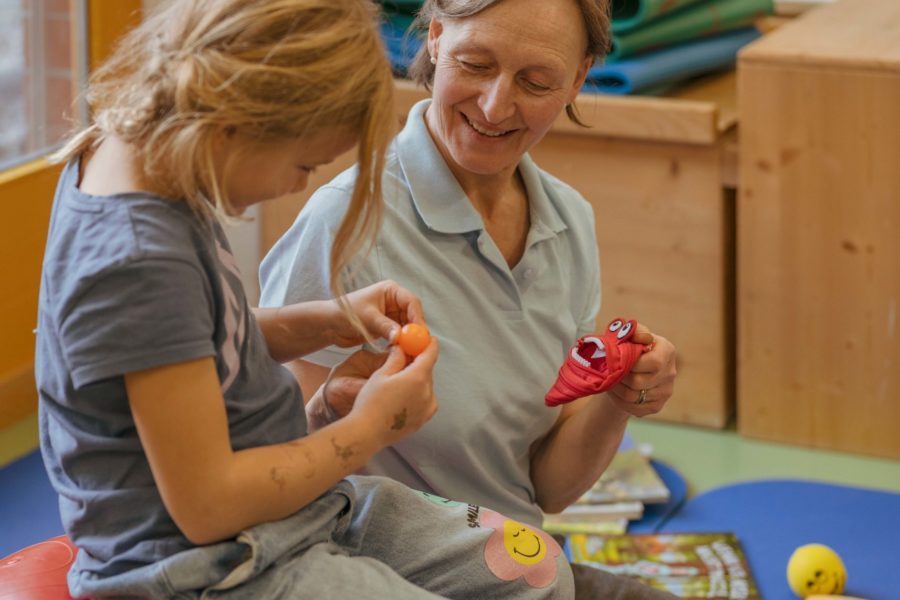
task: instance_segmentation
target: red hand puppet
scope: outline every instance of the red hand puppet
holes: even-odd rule
[[[630,341],[636,329],[636,321],[617,318],[610,322],[605,333],[598,336],[588,335],[577,340],[560,369],[556,381],[545,397],[545,404],[552,407],[567,403],[579,398],[608,390],[624,378],[642,353],[649,351],[651,347]]]

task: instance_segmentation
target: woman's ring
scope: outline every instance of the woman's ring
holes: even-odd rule
[[[646,400],[647,389],[641,389],[636,404],[640,405],[644,403]]]

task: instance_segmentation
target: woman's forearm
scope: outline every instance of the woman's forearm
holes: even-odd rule
[[[622,440],[629,415],[616,407],[604,394],[578,400],[565,407],[555,428],[540,441],[532,454],[531,465],[531,477],[539,506],[547,513],[559,512],[574,502],[594,484],[612,460]]]
[[[336,421],[338,418],[333,409],[327,404],[321,386],[319,391],[312,395],[305,407],[308,432],[312,433],[317,431]]]

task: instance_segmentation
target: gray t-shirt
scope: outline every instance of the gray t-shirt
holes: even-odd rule
[[[353,269],[349,290],[391,278],[421,297],[427,323],[442,345],[433,378],[439,411],[422,429],[377,454],[363,472],[392,477],[414,488],[490,508],[523,522],[540,526],[542,517],[530,476],[531,449],[556,423],[560,410],[544,406],[543,397],[552,384],[569,348],[579,336],[594,331],[600,300],[600,274],[592,208],[577,191],[539,168],[526,153],[517,167],[529,198],[531,224],[522,258],[511,269],[486,230],[484,222],[448,168],[425,126],[424,115],[429,99],[412,107],[405,126],[387,153],[384,177],[385,217],[373,251]],[[352,193],[356,172],[352,168],[315,192],[288,232],[275,245],[261,265],[261,306],[275,306],[330,297],[328,259],[333,240]],[[332,347],[306,357],[312,362],[330,367],[354,350]]]
[[[272,359],[248,305],[228,242],[218,221],[200,219],[183,203],[139,192],[98,198],[78,190],[78,160],[67,165],[61,176],[54,202],[41,282],[35,368],[40,400],[39,415],[41,449],[50,478],[60,497],[60,513],[67,533],[80,548],[75,567],[107,576],[157,561],[192,546],[170,517],[160,497],[135,428],[124,385],[126,373],[210,356],[214,357],[226,405],[232,447],[236,450],[297,439],[307,431],[300,391],[289,371]]]

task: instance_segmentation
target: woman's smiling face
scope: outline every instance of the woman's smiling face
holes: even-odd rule
[[[451,165],[474,174],[488,175],[514,169],[524,154],[543,137],[566,105],[572,102],[580,89],[592,60],[586,56],[586,34],[580,9],[574,0],[504,0],[475,15],[460,19],[433,20],[429,30],[428,49],[436,64],[433,86],[433,101],[426,115],[426,122],[442,153]]]

